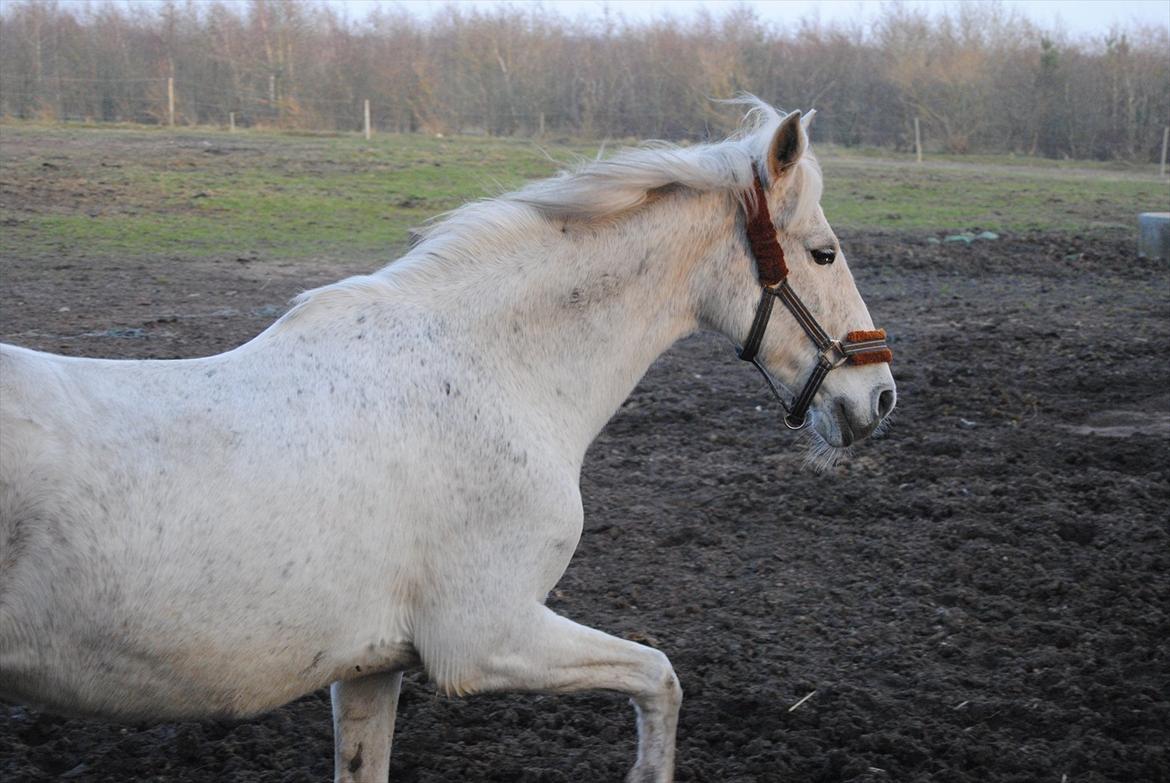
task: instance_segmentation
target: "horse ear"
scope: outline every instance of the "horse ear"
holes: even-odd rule
[[[767,163],[773,183],[781,177],[799,161],[807,146],[807,136],[802,121],[801,111],[794,111],[784,118],[772,139],[767,156]]]
[[[802,117],[801,123],[806,133],[807,134],[817,113],[817,109],[811,109]]]

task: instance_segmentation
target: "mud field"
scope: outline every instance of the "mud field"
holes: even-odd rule
[[[661,648],[672,658],[684,688],[677,778],[682,781],[1156,782],[1170,780],[1170,388],[1167,266],[1138,260],[1132,240],[1033,234],[966,246],[928,244],[922,236],[866,234],[842,237],[875,320],[894,335],[899,401],[895,425],[883,439],[863,444],[825,475],[804,469],[801,439],[785,431],[761,381],[720,338],[692,337],[661,358],[591,449],[583,476],[587,520],[579,551],[549,603],[570,618]],[[66,248],[59,258],[5,258],[0,298],[2,340],[72,355],[169,358],[208,354],[232,347],[268,325],[296,291],[372,265],[251,262],[88,261],[82,248]],[[0,780],[321,781],[332,775],[328,695],[320,692],[250,721],[127,726],[59,717],[0,703]],[[617,781],[635,756],[633,710],[613,695],[438,697],[419,672],[404,686],[392,765],[394,781]]]

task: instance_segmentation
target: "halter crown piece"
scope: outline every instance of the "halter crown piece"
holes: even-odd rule
[[[740,359],[750,362],[758,369],[787,413],[784,420],[787,427],[797,430],[808,425],[808,411],[814,396],[830,371],[847,363],[857,365],[891,362],[893,353],[886,343],[886,332],[881,329],[848,332],[843,341],[830,338],[788,283],[788,269],[767,204],[765,191],[758,170],[754,170],[753,194],[744,201],[755,206],[747,209],[746,231],[751,252],[755,260],[762,293],[747,339],[737,352]],[[773,305],[777,297],[782,301],[817,348],[819,355],[817,363],[798,396],[791,403],[786,402],[777,383],[758,359],[758,352],[769,321]]]

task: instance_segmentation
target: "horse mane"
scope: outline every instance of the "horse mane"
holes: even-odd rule
[[[752,199],[753,161],[762,159],[779,124],[788,115],[752,95],[745,94],[725,102],[749,107],[738,129],[722,141],[685,147],[657,140],[620,151],[612,157],[587,160],[552,177],[530,183],[513,192],[474,201],[436,217],[412,233],[412,245],[406,254],[372,275],[359,276],[308,291],[297,297],[290,315],[321,294],[360,295],[413,272],[429,276],[453,264],[475,263],[491,255],[491,248],[512,246],[535,235],[551,221],[600,222],[649,204],[656,193],[675,186],[705,192],[724,191],[741,204]],[[779,217],[784,221],[797,219],[820,203],[821,171],[810,151],[805,153],[793,182],[798,197],[789,200],[790,209]]]
[[[401,261],[420,256],[441,258],[476,257],[472,250],[489,237],[530,231],[539,220],[593,222],[608,219],[646,204],[659,190],[676,185],[698,191],[727,191],[741,202],[750,197],[754,160],[763,159],[776,128],[787,115],[754,96],[746,94],[725,102],[749,107],[739,128],[723,141],[687,147],[661,141],[651,141],[634,148],[622,150],[612,157],[587,160],[548,179],[536,181],[510,193],[469,203],[437,217],[416,232],[416,243]],[[798,205],[819,204],[821,171],[810,153],[803,162]]]

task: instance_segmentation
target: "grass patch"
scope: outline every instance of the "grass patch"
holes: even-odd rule
[[[0,254],[75,247],[88,256],[167,255],[182,257],[360,255],[387,256],[406,242],[408,228],[464,202],[515,187],[532,178],[549,175],[558,168],[535,144],[514,140],[381,135],[370,143],[352,136],[307,136],[260,132],[239,133],[134,131],[111,129],[5,127],[0,137],[0,172],[5,185],[0,215],[6,229],[0,237]],[[563,158],[591,151],[577,145],[559,145],[557,151]]]
[[[872,164],[856,160],[829,158],[822,160],[827,185],[822,204],[832,223],[855,229],[898,229],[941,233],[976,229],[1000,232],[1051,231],[1082,233],[1136,226],[1138,212],[1161,211],[1170,208],[1170,185],[1155,178],[1111,177],[1086,172],[1081,174],[1024,167],[1005,171],[1002,166],[991,170],[975,165]]]
[[[550,175],[559,167],[549,156],[564,161],[595,154],[596,146],[564,141],[537,143],[530,140],[381,134],[369,142],[356,135],[306,135],[267,131],[228,132],[203,129],[141,129],[11,125],[0,128],[0,254],[108,257],[224,258],[238,257],[304,258],[317,256],[391,258],[403,247],[410,227],[467,201],[511,189],[532,178]],[[838,228],[852,230],[903,230],[944,233],[962,230],[1087,232],[1135,226],[1137,212],[1170,209],[1170,185],[1153,174],[1102,165],[996,158],[932,159],[920,167],[908,158],[828,147],[820,153],[826,177],[825,212]]]

